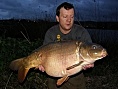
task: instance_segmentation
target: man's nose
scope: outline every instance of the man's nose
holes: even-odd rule
[[[70,16],[69,18],[68,16],[67,21],[70,22],[71,20]]]

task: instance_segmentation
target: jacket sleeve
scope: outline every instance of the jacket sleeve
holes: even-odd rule
[[[43,45],[47,44],[51,42],[53,42],[53,38],[52,37],[53,35],[50,30],[48,30],[45,35],[43,43]]]
[[[88,42],[90,42],[91,44],[92,40],[88,31],[84,28],[84,29],[81,36],[83,40],[83,41]]]
[[[90,42],[91,44],[92,40],[89,33],[84,27],[80,26],[79,25],[76,29],[77,33],[76,31],[77,40],[80,40],[86,42]]]

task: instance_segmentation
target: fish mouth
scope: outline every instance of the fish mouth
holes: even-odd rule
[[[107,49],[103,49],[101,55],[102,58],[107,56],[108,54],[106,50]]]
[[[108,54],[106,50],[104,48],[101,53],[101,56],[96,58],[98,59],[96,60],[101,59],[107,56]]]

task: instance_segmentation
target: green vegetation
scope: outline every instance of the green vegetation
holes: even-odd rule
[[[1,80],[0,83],[0,87],[4,89],[35,89],[39,88],[40,89],[45,89],[41,87],[45,87],[47,85],[45,84],[46,80],[44,74],[39,72],[39,71],[37,72],[36,70],[30,73],[29,73],[28,77],[23,85],[21,85],[18,83],[17,76],[17,72],[13,72],[9,69],[9,65],[11,61],[18,58],[23,57],[27,55],[37,48],[42,44],[42,40],[38,39],[36,41],[29,43],[28,42],[28,41],[23,39],[7,38],[6,39],[0,38],[0,77],[1,75],[0,80]]]
[[[23,32],[25,36],[23,38],[23,34],[20,33],[20,30],[19,32],[22,36],[21,38],[17,37],[12,37],[6,36],[6,34],[1,35],[0,40],[0,88],[3,89],[47,89],[47,85],[46,84],[47,80],[47,76],[46,74],[39,71],[40,70],[35,70],[31,69],[28,74],[26,79],[23,84],[19,84],[17,77],[17,72],[18,71],[14,72],[9,69],[9,65],[12,60],[26,56],[34,50],[42,45],[43,39],[45,32],[43,29],[49,28],[52,25],[46,24],[46,23],[39,26],[39,24],[36,25],[40,27],[40,28],[39,32],[36,32],[40,34],[35,35],[36,28],[35,30],[35,26],[36,27],[34,23],[29,25],[27,25],[24,23],[22,23],[24,27],[22,27]],[[104,35],[106,34],[101,34],[101,32],[97,32],[92,34],[91,34],[94,41],[94,42],[98,43],[107,49],[108,52],[108,56],[100,60],[95,62],[95,67],[84,71],[85,77],[86,77],[87,89],[117,89],[118,87],[117,79],[118,77],[118,60],[117,62],[118,56],[118,46],[117,35],[114,34],[110,35],[109,39],[107,36],[106,38],[108,39],[104,41],[102,41],[103,36],[101,36],[99,35]],[[34,33],[32,33],[32,36],[36,35],[36,38],[30,41],[31,37],[28,32],[28,30],[33,32],[34,31]],[[112,36],[115,36],[116,40],[112,40]],[[14,25],[15,26],[20,29],[21,28],[17,25],[18,26]],[[8,29],[10,28],[12,31],[12,29],[13,28],[8,27]],[[29,30],[34,28],[34,30]],[[14,33],[15,35],[15,32],[11,32]],[[39,35],[43,35],[41,36],[40,37]],[[101,37],[96,36],[98,35]],[[27,31],[24,30],[26,29]],[[38,39],[38,35],[39,37]],[[26,39],[27,38],[29,39]]]

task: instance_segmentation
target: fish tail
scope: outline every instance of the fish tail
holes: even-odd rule
[[[18,79],[21,84],[23,81],[24,81],[27,74],[29,70],[29,68],[25,68],[21,67],[20,68],[18,71]]]
[[[25,58],[19,58],[21,59],[17,59],[11,62],[9,68],[12,70],[19,70],[19,69],[23,64],[23,59]]]
[[[21,84],[23,82],[29,70],[29,68],[25,68],[23,65],[23,59],[25,58],[19,58],[21,59],[17,59],[13,61],[12,61],[9,67],[10,67],[10,69],[14,70],[18,70],[18,80]]]

